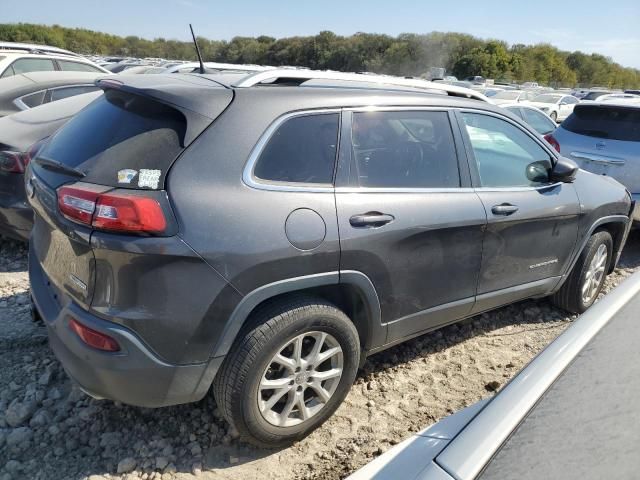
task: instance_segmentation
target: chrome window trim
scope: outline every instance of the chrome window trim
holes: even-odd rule
[[[563,182],[556,182],[535,186],[522,186],[500,187],[476,187],[474,190],[478,192],[515,192],[534,191],[547,189],[559,186],[563,184]]]
[[[474,193],[474,189],[470,187],[449,188],[445,187],[440,188],[436,187],[428,188],[406,188],[384,187],[335,187],[335,194],[343,194],[354,193],[358,194],[379,193],[440,193],[444,194],[449,193]]]
[[[334,192],[334,186],[329,184],[307,184],[296,182],[278,182],[261,179],[254,175],[255,166],[262,152],[273,135],[283,123],[293,118],[305,116],[327,114],[341,114],[342,108],[330,108],[328,109],[318,109],[302,110],[288,113],[281,116],[274,120],[262,135],[252,150],[248,160],[244,168],[242,177],[243,181],[247,186],[258,189],[272,191],[302,192],[315,193],[319,193]],[[338,154],[338,145],[336,145],[336,163]]]

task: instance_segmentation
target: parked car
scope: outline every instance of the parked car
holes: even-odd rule
[[[44,71],[68,71],[102,73],[109,73],[107,70],[72,52],[54,47],[49,46],[7,42],[0,42],[0,78],[4,78],[25,73]]]
[[[527,123],[532,128],[537,131],[540,135],[544,136],[550,134],[556,129],[557,125],[550,117],[538,108],[528,105],[520,103],[513,104],[502,104],[501,107],[508,110]]]
[[[102,90],[72,97],[0,118],[0,234],[24,241],[28,239],[33,223],[33,216],[31,208],[28,204],[25,190],[24,171],[36,151],[41,145],[40,141],[50,136],[75,114],[102,94]]]
[[[508,104],[516,102],[527,102],[533,100],[537,95],[538,97],[538,92],[536,92],[525,90],[504,90],[491,97],[493,103],[499,105],[504,104]]]
[[[561,122],[571,114],[575,105],[579,103],[578,99],[572,95],[559,94],[553,93],[546,93],[534,97],[531,104],[546,113],[553,120],[557,122]]]
[[[612,92],[605,90],[598,90],[594,91],[589,91],[583,96],[579,99],[583,102],[586,101],[595,101],[599,99],[599,97],[601,97],[605,95],[609,94]]]
[[[568,311],[583,312],[595,301],[607,273],[614,269],[628,232],[631,201],[627,190],[614,180],[579,171],[575,163],[559,156],[535,131],[500,108],[468,97],[474,93],[446,85],[389,77],[282,69],[246,75],[137,75],[98,80],[105,93],[53,135],[27,169],[27,191],[34,213],[29,265],[32,298],[49,331],[50,344],[72,379],[91,395],[148,407],[198,401],[212,388],[220,410],[246,440],[273,448],[300,439],[327,420],[342,402],[366,356],[414,336],[520,299],[549,296]],[[439,86],[442,90],[410,88],[422,84]]]
[[[640,95],[625,93],[614,93],[608,94],[598,97],[598,101],[603,102],[608,102],[612,101],[616,102],[620,101],[625,102],[625,101],[636,102],[636,103],[640,101]]]
[[[250,72],[267,70],[274,67],[267,67],[256,65],[251,65],[233,64],[214,62],[204,62],[205,72],[211,74],[223,71],[227,71]],[[200,73],[200,64],[197,62],[189,62],[175,65],[168,67],[164,73]]]
[[[82,72],[33,72],[26,74],[22,74],[0,79],[0,117],[73,96],[99,90],[94,81],[105,74]]]
[[[599,175],[617,179],[630,191],[634,200],[640,200],[640,118],[640,103],[620,100],[616,101],[579,104],[567,119],[548,139],[557,150],[567,157],[576,161],[581,168]],[[640,221],[640,211],[636,210],[633,220]]]
[[[624,93],[632,94],[636,95],[640,95],[640,90],[625,90]]]
[[[636,478],[638,466],[637,452],[632,446],[640,444],[640,432],[634,427],[640,419],[635,405],[640,385],[639,355],[637,345],[640,340],[640,330],[636,329],[637,312],[640,307],[640,274],[635,274],[597,303],[536,357],[493,398],[483,400],[446,418],[397,445],[350,476],[347,480],[516,479],[529,480],[540,479],[593,480],[607,478]]]

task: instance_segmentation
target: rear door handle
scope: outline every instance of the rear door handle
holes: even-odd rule
[[[492,207],[492,213],[495,215],[510,215],[518,211],[519,207],[511,204],[510,204],[505,203],[500,205],[496,205]]]
[[[368,212],[368,213],[356,215],[352,216],[349,220],[350,224],[354,227],[379,227],[391,222],[396,218],[392,215],[386,214],[378,212]]]

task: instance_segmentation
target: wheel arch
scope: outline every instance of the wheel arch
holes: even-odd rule
[[[610,264],[608,273],[611,273],[615,268],[619,259],[621,251],[629,231],[631,219],[624,215],[614,215],[598,218],[587,231],[579,244],[579,248],[576,248],[568,268],[556,286],[554,291],[560,289],[570,274],[591,236],[598,231],[606,231],[611,234],[614,244],[613,260]]]
[[[348,315],[358,331],[362,351],[365,352],[385,343],[386,337],[386,325],[382,324],[380,304],[377,293],[370,279],[363,272],[353,271],[334,271],[287,279],[265,285],[245,295],[232,313],[228,321],[220,339],[216,345],[212,357],[218,357],[227,355],[236,338],[254,311],[266,302],[291,295],[304,293],[321,298],[334,304]]]

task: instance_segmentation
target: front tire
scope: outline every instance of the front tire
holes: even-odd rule
[[[578,314],[583,313],[594,303],[601,291],[610,265],[613,252],[613,243],[611,235],[605,231],[598,231],[591,236],[569,276],[559,291],[553,295],[552,300],[556,305],[570,312]]]
[[[346,315],[332,304],[313,297],[301,296],[261,306],[252,316],[250,326],[240,334],[226,358],[214,383],[214,395],[223,415],[238,431],[243,439],[260,447],[273,448],[288,445],[303,438],[327,420],[344,400],[356,376],[360,353],[358,333],[354,325]]]

